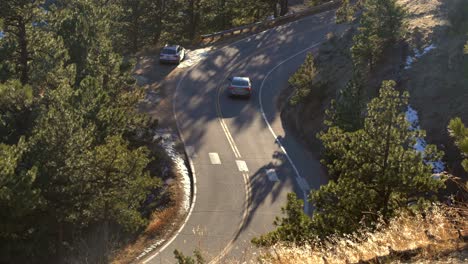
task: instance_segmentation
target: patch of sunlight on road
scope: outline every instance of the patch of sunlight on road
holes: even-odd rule
[[[207,47],[193,50],[187,50],[186,56],[184,60],[176,67],[178,68],[185,68],[190,67],[196,64],[208,56],[211,50],[213,50],[213,47],[209,46],[211,47]]]

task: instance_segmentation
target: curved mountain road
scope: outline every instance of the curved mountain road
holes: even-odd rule
[[[192,207],[189,217],[177,236],[159,251],[148,256],[142,263],[175,263],[173,251],[177,249],[190,256],[195,248],[200,248],[205,259],[215,264],[231,258],[243,260],[245,251],[251,247],[249,243],[252,238],[274,229],[272,222],[281,212],[281,207],[285,205],[287,193],[295,191],[303,200],[305,194],[327,182],[319,163],[305,148],[302,144],[294,139],[282,125],[276,103],[281,90],[287,83],[289,76],[302,64],[307,53],[326,39],[328,33],[342,28],[334,24],[334,12],[330,11],[302,19],[249,37],[214,51],[209,57],[187,71],[179,81],[174,100],[174,109],[179,129],[196,175],[196,200]],[[250,100],[228,98],[224,88],[228,85],[227,78],[234,75],[251,77],[254,92]]]

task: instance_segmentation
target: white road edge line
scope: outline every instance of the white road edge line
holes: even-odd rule
[[[197,189],[196,186],[196,177],[194,164],[192,158],[188,157],[190,167],[192,171],[193,187],[193,197],[189,213],[188,213],[184,222],[177,232],[173,236],[170,240],[166,242],[164,246],[159,249],[156,253],[145,259],[142,263],[146,264],[147,263],[158,255],[166,248],[170,245],[181,232],[187,223],[193,211],[194,205],[195,207]],[[175,107],[175,100],[177,92],[182,82],[191,70],[195,68],[201,61],[200,61],[193,65],[184,72],[184,74],[177,84],[173,97],[173,115],[175,119],[178,132],[185,149],[186,147],[186,143],[184,139],[178,123],[177,118]],[[276,28],[271,28],[264,31],[251,35],[249,35],[244,38],[238,40],[219,49],[222,50],[228,47],[235,45],[252,37],[260,35],[275,29]],[[225,250],[229,247],[229,251],[234,241],[232,239],[231,241],[221,254],[214,259],[222,258],[226,254]],[[282,26],[300,22],[309,19],[315,15],[308,17],[287,23]],[[247,201],[246,206],[247,210],[244,211],[243,219],[247,219],[247,214],[249,209],[250,201]],[[266,117],[263,112],[263,108],[261,108],[262,113],[264,118],[273,134],[274,135],[270,125],[266,119]],[[251,190],[250,186],[247,184],[246,187],[250,195]],[[244,181],[248,183],[248,175],[244,177]],[[332,11],[326,11],[318,14],[323,14]],[[261,97],[260,97],[260,103],[262,106]],[[241,227],[243,224],[243,220],[240,225]],[[208,263],[214,263],[212,260]],[[240,152],[239,157],[240,159]],[[263,81],[262,84],[263,87]]]
[[[191,156],[187,154],[187,156],[192,174],[193,195],[192,200],[190,205],[190,209],[183,223],[176,233],[172,236],[170,240],[165,243],[165,245],[160,248],[156,253],[145,259],[142,263],[146,264],[154,258],[170,245],[181,232],[187,223],[193,211],[195,205],[197,192],[196,176],[194,164]],[[173,116],[174,116],[178,132],[185,149],[187,149],[187,145],[180,128],[179,124],[177,120],[177,115],[175,107],[175,102],[177,92],[182,82],[186,77],[188,72],[185,72],[181,79],[179,81],[176,87],[173,97]]]
[[[193,183],[193,196],[192,201],[190,205],[190,209],[183,223],[177,232],[173,235],[171,239],[165,243],[165,245],[161,247],[158,251],[149,257],[142,261],[143,264],[146,264],[158,255],[171,244],[180,233],[187,223],[191,215],[192,215],[194,206],[195,206],[196,200],[197,189],[196,184],[196,176],[194,164],[192,159],[189,155],[188,159],[192,174]],[[177,92],[179,90],[182,83],[190,71],[194,69],[201,61],[199,61],[184,72],[176,87],[173,97],[172,103],[173,107],[173,114],[176,124],[178,132],[185,149],[187,148],[187,146],[178,122],[175,104]],[[218,50],[221,50],[241,42],[252,37],[254,35],[250,35],[223,47]],[[268,30],[258,33],[259,34],[273,29],[268,29]],[[238,157],[240,159],[240,152]],[[248,212],[244,212],[245,215]],[[242,218],[246,219],[246,216]]]
[[[259,92],[259,101],[261,114],[275,140],[276,140],[282,151],[286,156],[294,171],[297,177],[302,178],[297,168],[285,149],[280,141],[275,139],[279,138],[278,137],[271,126],[268,120],[264,111],[262,100],[262,93],[265,82],[274,70],[275,70],[279,67],[285,63],[311,49],[321,44],[323,42],[319,42],[293,55],[282,61],[270,70],[264,78],[261,84]],[[307,194],[310,190],[304,190],[302,184],[295,177],[297,183],[303,192],[304,202],[304,209],[305,213],[309,214],[309,204],[307,198]]]

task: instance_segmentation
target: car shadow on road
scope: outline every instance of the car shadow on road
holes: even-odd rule
[[[242,232],[248,229],[256,215],[257,214],[265,213],[270,216],[272,210],[277,212],[277,216],[281,215],[280,208],[286,205],[283,204],[270,207],[280,199],[285,201],[286,194],[283,189],[287,188],[297,193],[301,190],[294,184],[294,173],[289,163],[285,154],[281,152],[275,152],[272,156],[273,160],[263,166],[254,173],[249,178],[251,190],[251,196],[249,202],[249,209],[247,217],[243,223],[241,228],[235,237],[235,241]],[[275,170],[278,178],[277,180],[270,179],[267,173],[267,170]],[[271,217],[271,222],[266,224],[273,224],[274,217]]]

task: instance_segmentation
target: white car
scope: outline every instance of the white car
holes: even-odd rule
[[[252,87],[250,79],[247,77],[233,77],[228,80],[230,80],[230,84],[228,88],[229,95],[235,97],[233,96],[245,97],[250,98],[252,93]]]
[[[167,45],[161,50],[159,59],[160,63],[172,63],[179,64],[185,57],[185,49],[182,47],[178,45]]]

